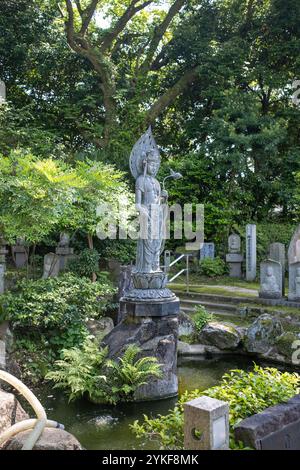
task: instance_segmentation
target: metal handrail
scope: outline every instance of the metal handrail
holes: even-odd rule
[[[186,292],[189,293],[189,258],[192,254],[183,254],[181,255],[170,263],[169,260],[171,255],[170,251],[165,251],[164,256],[164,266],[163,266],[165,273],[168,273],[169,269],[182,259],[185,258],[186,262],[186,267],[182,269],[177,273],[170,279],[169,278],[168,283],[172,282],[178,277],[184,273],[186,273]]]

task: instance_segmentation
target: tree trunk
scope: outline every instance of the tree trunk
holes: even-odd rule
[[[94,248],[93,240],[93,236],[90,234],[88,234],[87,237],[88,241],[88,245],[89,249],[93,250]],[[93,272],[91,278],[92,282],[96,282],[97,278],[97,276],[95,272]]]

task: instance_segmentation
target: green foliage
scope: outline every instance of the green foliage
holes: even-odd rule
[[[98,403],[106,403],[115,404],[121,401],[129,401],[133,399],[134,392],[143,384],[147,384],[151,377],[161,377],[160,365],[157,363],[157,359],[153,357],[145,357],[137,359],[140,349],[134,345],[129,345],[122,356],[118,361],[107,359],[108,348],[100,349],[96,343],[87,338],[81,347],[74,347],[70,349],[64,349],[62,352],[62,359],[55,362],[55,370],[48,373],[46,378],[55,382],[55,387],[64,389],[69,395],[70,402],[85,395],[92,401]]]
[[[105,243],[103,243],[102,252],[103,258],[107,260],[111,259],[115,259],[119,261],[123,265],[128,265],[135,260],[136,248],[136,242],[132,240],[109,240]]]
[[[203,258],[205,259],[199,261],[199,274],[202,275],[206,276],[211,277],[221,276],[227,273],[227,266],[225,262],[219,257],[217,257],[213,259],[209,258]]]
[[[92,274],[95,273],[97,274],[99,271],[99,261],[100,257],[99,253],[95,250],[87,249],[83,249],[77,257],[77,258],[68,263],[68,269],[75,274],[80,277],[84,277],[91,278]]]
[[[207,396],[228,402],[230,410],[229,421],[230,421],[231,439],[230,444],[231,448],[240,448],[243,446],[239,443],[235,443],[232,436],[232,431],[239,421],[247,417],[260,412],[270,406],[286,401],[299,392],[300,379],[299,375],[295,373],[281,372],[274,368],[264,368],[254,365],[253,371],[233,370],[223,376],[220,384],[205,391],[195,390],[191,392],[186,391],[180,398],[179,402],[171,412],[164,416],[160,415],[154,419],[144,416],[144,420],[141,424],[136,420],[132,426],[133,432],[140,438],[156,440],[163,449],[183,449],[183,407],[184,403],[203,395]]]
[[[44,280],[32,281],[23,281],[19,284],[17,293],[6,293],[2,298],[2,302],[6,315],[13,324],[14,328],[33,328],[41,330],[49,330],[56,328],[63,330],[78,322],[80,323],[87,317],[100,317],[105,311],[110,297],[114,291],[110,284],[91,283],[87,278],[78,278],[74,274],[68,273],[56,278],[49,278]]]
[[[206,310],[204,306],[200,305],[194,308],[195,313],[192,318],[197,332],[200,333],[203,328],[211,321],[213,321],[213,315]]]

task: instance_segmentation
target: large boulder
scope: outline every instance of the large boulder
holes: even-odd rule
[[[277,338],[283,333],[283,328],[281,323],[279,319],[268,314],[263,314],[255,320],[251,326],[248,329],[245,336],[244,345],[247,352],[248,352],[266,355],[273,347],[276,342]]]
[[[190,336],[194,334],[195,332],[195,327],[194,323],[188,314],[187,314],[182,311],[181,311],[178,316],[178,321],[179,329],[178,334],[180,339],[181,336]]]
[[[200,344],[205,344],[213,346],[221,350],[234,350],[238,347],[240,343],[242,338],[240,333],[234,326],[230,325],[223,324],[216,322],[209,322],[201,331],[198,336]]]
[[[166,316],[161,318],[157,317],[137,318],[127,317],[112,330],[103,340],[102,346],[108,346],[110,358],[117,359],[122,356],[126,348],[131,344],[136,344],[141,350],[139,357],[151,356],[156,358],[161,365],[162,375],[161,379],[155,378],[151,378],[148,384],[140,387],[135,394],[135,399],[139,401],[157,399],[161,399],[176,395],[178,390],[177,369],[177,350],[178,328],[178,320],[176,316]]]
[[[90,333],[99,341],[100,341],[107,335],[111,332],[114,327],[114,325],[113,320],[109,317],[104,317],[98,320],[93,319],[89,319],[87,322],[87,327]]]
[[[43,432],[41,437],[39,438],[34,447],[33,450],[83,450],[78,440],[72,435],[64,430],[58,429],[46,428]],[[7,442],[3,447],[3,450],[21,450],[29,435],[31,431],[25,431],[18,434]]]
[[[28,414],[25,412],[13,394],[4,392],[5,391],[0,390],[0,430],[1,432],[9,428],[17,422],[24,420],[29,418]]]

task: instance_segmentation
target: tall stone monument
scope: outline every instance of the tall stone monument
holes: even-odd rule
[[[300,302],[300,261],[293,263],[292,262],[289,266],[289,288],[288,299],[289,301]]]
[[[254,281],[256,277],[256,224],[248,224],[246,227],[246,281]]]
[[[5,290],[5,280],[6,262],[6,256],[8,252],[6,248],[6,243],[2,236],[0,234],[0,294],[3,294]]]
[[[226,256],[226,261],[229,266],[229,276],[235,278],[242,278],[242,266],[243,256],[241,253],[241,240],[239,235],[235,234],[231,234],[228,238],[228,249],[229,253]]]
[[[135,396],[136,400],[147,400],[163,398],[176,395],[178,391],[177,368],[177,351],[179,300],[171,290],[167,288],[167,274],[160,268],[160,256],[164,243],[164,235],[168,193],[162,189],[156,177],[160,164],[160,154],[150,128],[133,147],[130,158],[130,166],[131,172],[136,181],[135,188],[135,197],[136,207],[140,216],[140,232],[137,244],[136,263],[132,273],[132,287],[126,291],[120,301],[121,312],[126,311],[126,316],[111,332],[104,340],[103,344],[109,346],[109,357],[119,357],[130,343],[136,343],[142,350],[141,356],[155,356],[162,367],[162,379],[154,378],[146,385],[140,387]]]
[[[289,287],[288,300],[293,301],[300,301],[300,240],[300,224],[296,229],[291,240],[288,251],[289,275]]]
[[[44,256],[44,263],[43,274],[42,279],[47,279],[51,277],[56,277],[59,275],[60,267],[60,260],[58,255],[54,253],[49,253]]]
[[[260,286],[259,297],[263,298],[272,299],[278,299],[282,297],[282,267],[280,263],[276,261],[268,259],[261,263],[260,268]]]
[[[0,79],[0,105],[4,103],[5,103],[6,99],[6,87],[4,82]]]
[[[276,261],[280,263],[282,268],[282,293],[284,296],[285,290],[285,277],[286,263],[285,246],[284,244],[275,242],[277,243],[274,243],[270,244],[269,249],[269,259]]]

